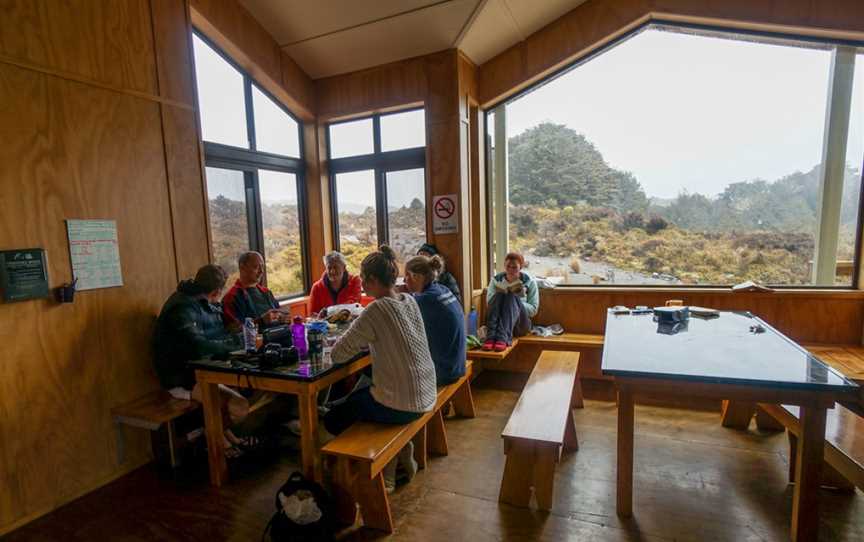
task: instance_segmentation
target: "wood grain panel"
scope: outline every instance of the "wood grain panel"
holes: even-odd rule
[[[731,0],[720,2],[709,0],[589,0],[512,47],[480,66],[480,102],[485,106],[511,95],[652,17],[749,29],[774,30],[821,36],[831,36],[847,39],[860,39],[864,34],[864,4],[856,0],[794,0],[754,2],[749,0]]]
[[[191,48],[187,6],[185,0],[151,0],[153,25],[154,47],[156,59],[158,80],[158,91],[160,96],[192,106],[195,94],[193,76],[194,71]]]
[[[171,200],[171,216],[178,275],[179,279],[193,277],[199,267],[210,261],[210,244],[207,237],[207,218],[206,197],[201,168],[200,150],[197,121],[194,112],[162,104],[161,111],[169,191]]]
[[[149,355],[149,338],[153,320],[164,296],[174,289],[175,275],[171,229],[158,104],[2,64],[0,74],[0,159],[5,165],[0,174],[0,247],[9,248],[25,245],[46,248],[52,287],[71,279],[64,218],[109,218],[117,220],[124,287],[77,293],[74,305],[56,305],[49,300],[0,305],[0,338],[4,343],[4,362],[0,367],[0,387],[5,421],[0,446],[3,509],[0,526],[54,508],[132,464],[138,464],[150,454],[143,439],[131,439],[124,466],[115,462],[115,440],[109,411],[112,406],[156,385]]]
[[[68,72],[115,87],[156,94],[156,70],[153,49],[149,4],[147,0],[119,0],[108,2],[79,0],[74,2],[55,0],[3,0],[0,5],[0,54],[16,59],[41,66]]]
[[[232,0],[190,0],[191,20],[195,27],[213,41],[258,82],[302,120],[307,121],[313,120],[315,115],[314,86],[308,76],[281,51],[277,43],[239,2]]]
[[[325,150],[318,136],[327,128],[311,122],[305,124],[303,128],[304,148],[306,167],[306,177],[307,203],[306,214],[308,222],[308,249],[310,264],[310,285],[319,278],[324,271],[323,257],[333,246],[330,240],[332,229],[332,221],[330,209],[329,186],[326,170],[326,163],[320,158]]]

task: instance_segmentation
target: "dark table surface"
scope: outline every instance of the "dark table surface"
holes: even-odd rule
[[[201,369],[234,374],[302,381],[314,381],[319,379],[342,366],[360,359],[369,354],[361,353],[354,356],[349,362],[338,364],[334,363],[312,367],[307,360],[289,365],[270,368],[261,368],[256,364],[245,362],[240,356],[226,361],[207,359],[192,361],[188,364],[194,369]]]
[[[850,390],[859,387],[759,318],[745,312],[720,312],[718,317],[707,319],[692,316],[672,334],[671,326],[660,326],[652,314],[615,314],[610,310],[607,317],[602,363],[602,374],[624,377],[639,377],[728,384],[737,384],[817,390]],[[751,326],[761,326],[765,331],[758,333],[751,332]]]

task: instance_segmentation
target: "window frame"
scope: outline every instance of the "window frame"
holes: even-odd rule
[[[726,37],[730,35],[752,37],[754,42],[765,43],[791,41],[817,44],[829,49],[841,46],[850,46],[864,50],[864,41],[803,35],[786,32],[779,32],[659,19],[651,19],[614,38],[594,48],[511,95],[490,103],[483,110],[483,127],[486,162],[487,166],[483,181],[487,189],[487,245],[484,249],[489,255],[487,271],[490,277],[496,273],[495,260],[493,218],[495,214],[491,197],[493,187],[494,164],[492,164],[492,148],[489,137],[490,116],[501,106],[505,106],[549,83],[610,50],[619,44],[653,27],[677,29],[699,35],[720,35]],[[850,285],[820,285],[816,284],[794,285],[769,285],[771,289],[790,291],[795,290],[864,291],[859,285],[861,266],[864,219],[864,158],[860,166],[858,213],[853,256],[853,268]],[[661,290],[698,290],[702,289],[727,290],[733,285],[719,284],[559,284],[556,288],[578,289]]]
[[[243,79],[246,126],[249,148],[240,147],[203,140],[204,166],[243,172],[246,197],[246,213],[250,250],[257,251],[264,257],[265,265],[263,283],[267,285],[267,255],[265,249],[259,178],[259,169],[268,170],[295,175],[303,285],[303,290],[276,297],[277,301],[291,300],[308,295],[311,283],[308,244],[308,205],[306,185],[306,165],[303,159],[305,152],[303,133],[303,122],[267,90],[255,81],[252,76],[232,59],[217,45],[194,26],[191,32],[242,75]],[[257,150],[252,85],[297,123],[299,158]],[[196,72],[195,91],[197,97],[198,87]],[[209,234],[212,240],[212,229]]]
[[[381,117],[426,109],[423,105],[383,113],[379,113],[325,123],[325,140],[327,152],[333,244],[335,250],[341,250],[340,241],[338,199],[336,176],[340,174],[371,169],[374,173],[377,241],[379,246],[389,242],[389,229],[388,218],[386,173],[415,169],[422,169],[424,173],[424,205],[428,205],[428,172],[426,166],[426,146],[388,151],[381,151]],[[330,127],[372,118],[373,124],[373,153],[339,158],[331,158]],[[429,235],[427,224],[423,223],[428,243]]]

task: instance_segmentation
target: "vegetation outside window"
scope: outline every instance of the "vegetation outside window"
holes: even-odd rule
[[[224,267],[231,275],[229,285],[236,277],[238,256],[246,250],[256,250],[264,255],[267,285],[279,299],[301,294],[307,290],[303,185],[304,164],[301,158],[301,125],[286,109],[231,63],[229,59],[195,33],[193,37],[196,65],[196,76],[205,153],[208,205],[214,262]]]
[[[425,116],[422,108],[376,116],[362,119],[332,123],[328,126],[329,156],[334,222],[334,237],[349,263],[352,272],[357,272],[362,258],[385,241],[395,250],[400,265],[426,241],[425,130]]]
[[[487,119],[492,192],[495,232],[507,228],[494,252],[517,250],[526,255],[530,271],[560,284],[729,285],[749,280],[780,286],[852,286],[859,221],[859,205],[864,144],[864,50],[848,45],[654,25],[640,30],[523,95],[495,108]],[[494,195],[506,185],[506,199]]]

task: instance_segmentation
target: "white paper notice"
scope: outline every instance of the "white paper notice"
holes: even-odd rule
[[[116,220],[66,220],[72,266],[73,276],[77,281],[76,290],[86,290],[119,286],[123,285],[119,253]]]

